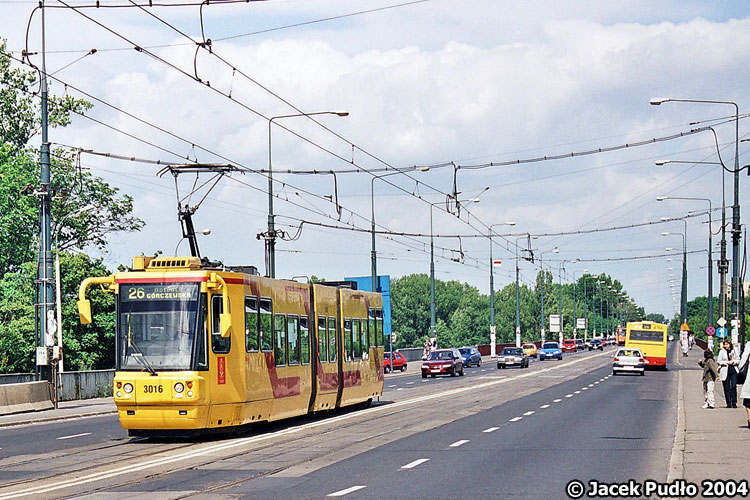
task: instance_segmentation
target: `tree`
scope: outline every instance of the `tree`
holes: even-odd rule
[[[63,336],[65,367],[75,370],[112,368],[114,364],[114,296],[93,290],[90,296],[93,309],[97,311],[92,327],[79,324],[77,306],[78,288],[83,279],[90,276],[104,276],[110,274],[100,259],[94,260],[82,253],[66,253],[61,255]],[[18,271],[6,273],[0,280],[0,373],[30,372],[34,369],[35,332],[34,315],[34,290],[35,264],[30,262],[22,265]]]
[[[33,88],[37,81],[35,73],[11,68],[11,59],[2,42],[0,46],[0,177],[0,372],[27,371],[33,368],[35,337],[35,320],[34,301],[36,256],[38,245],[38,211],[36,198],[29,195],[40,183],[36,149],[29,147],[29,141],[40,131],[40,109],[35,105]],[[133,201],[129,195],[118,195],[118,189],[90,173],[74,169],[74,153],[56,149],[51,156],[51,183],[49,187],[52,198],[51,214],[53,247],[61,255],[62,267],[63,314],[65,318],[64,344],[68,366],[75,368],[111,368],[113,364],[114,301],[111,296],[98,298],[98,320],[94,327],[82,327],[78,324],[75,300],[80,282],[87,276],[109,274],[100,260],[95,260],[80,252],[89,247],[101,250],[106,248],[108,236],[117,231],[137,231],[143,227],[143,221],[132,215]],[[90,103],[67,95],[61,97],[51,96],[49,100],[49,124],[53,127],[71,124],[71,113],[83,113],[91,107]]]

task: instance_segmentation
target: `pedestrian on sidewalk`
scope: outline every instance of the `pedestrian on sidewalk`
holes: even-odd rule
[[[700,360],[699,364],[703,369],[703,382],[704,404],[701,408],[708,409],[714,409],[715,405],[714,390],[715,382],[719,377],[718,366],[714,358],[713,353],[709,348],[704,351],[704,360]]]
[[[737,408],[737,392],[736,388],[737,376],[737,372],[736,368],[739,358],[739,356],[729,340],[724,340],[722,349],[719,352],[717,361],[720,368],[719,371],[723,386],[727,408]]]
[[[750,383],[746,380],[744,384],[742,384],[742,388],[740,396],[743,400],[743,405],[745,408],[747,415],[747,425],[750,430]],[[738,365],[741,371],[750,360],[750,343],[746,343],[742,357]]]

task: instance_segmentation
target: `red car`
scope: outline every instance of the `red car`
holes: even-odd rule
[[[463,359],[458,349],[442,349],[431,352],[427,360],[423,361],[421,368],[422,378],[426,378],[428,374],[433,377],[439,374],[448,374],[453,377],[457,374],[460,376],[464,375]]]
[[[389,373],[393,370],[399,370],[403,372],[407,370],[407,359],[399,352],[392,353],[390,352],[384,352],[384,362],[383,364],[385,373]]]
[[[564,339],[562,343],[562,351],[565,352],[576,352],[577,348],[576,341],[573,339]]]

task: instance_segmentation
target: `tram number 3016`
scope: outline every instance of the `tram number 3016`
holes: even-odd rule
[[[144,392],[147,393],[163,393],[163,386],[161,385],[153,385],[148,384],[144,385]]]

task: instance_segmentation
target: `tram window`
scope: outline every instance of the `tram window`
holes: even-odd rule
[[[258,302],[256,297],[251,297],[245,296],[245,316],[246,352],[257,352],[259,344],[258,334],[259,330],[258,325],[259,318],[258,309]]]
[[[337,359],[337,338],[336,317],[328,317],[328,338],[329,344],[328,353],[329,357],[328,358],[330,362],[335,362]]]
[[[378,340],[379,345],[385,345],[384,342],[385,340],[383,328],[383,313],[382,309],[375,309],[376,321],[376,337]]]
[[[259,303],[260,307],[260,346],[262,351],[267,351],[269,352],[273,350],[272,323],[272,304],[271,299],[261,298]]]
[[[351,331],[352,329],[353,347],[353,358],[358,360],[361,356],[362,352],[361,342],[360,325],[360,321],[357,319],[352,320],[352,324]]]
[[[374,309],[370,308],[368,311],[368,328],[369,342],[370,346],[377,346],[379,340],[376,336],[375,321],[375,316]]]
[[[301,362],[304,366],[310,363],[310,345],[308,317],[306,316],[300,316],[300,340],[301,358]]]
[[[328,353],[327,351],[328,341],[326,333],[326,316],[318,316],[318,359],[322,362],[328,362]]]
[[[351,361],[353,356],[352,343],[352,334],[351,319],[344,319],[344,341],[345,361]]]
[[[196,341],[196,366],[198,371],[207,370],[208,368],[207,354],[208,322],[208,315],[206,295],[204,292],[201,296],[201,317],[200,324],[202,325],[199,331],[199,335]]]
[[[300,352],[299,329],[299,318],[295,315],[288,315],[287,320],[287,334],[288,356],[288,365],[298,365],[300,361]]]
[[[286,317],[282,314],[276,314],[274,317],[274,332],[275,334],[274,351],[275,366],[286,365]]]
[[[361,327],[362,349],[362,358],[365,360],[369,359],[369,347],[368,334],[366,329],[367,323],[366,319],[361,319]]]
[[[231,337],[222,338],[221,334],[220,315],[223,311],[223,304],[222,295],[218,294],[213,294],[211,301],[212,335],[211,336],[212,340],[211,342],[213,352],[221,354],[229,352],[231,347]]]

